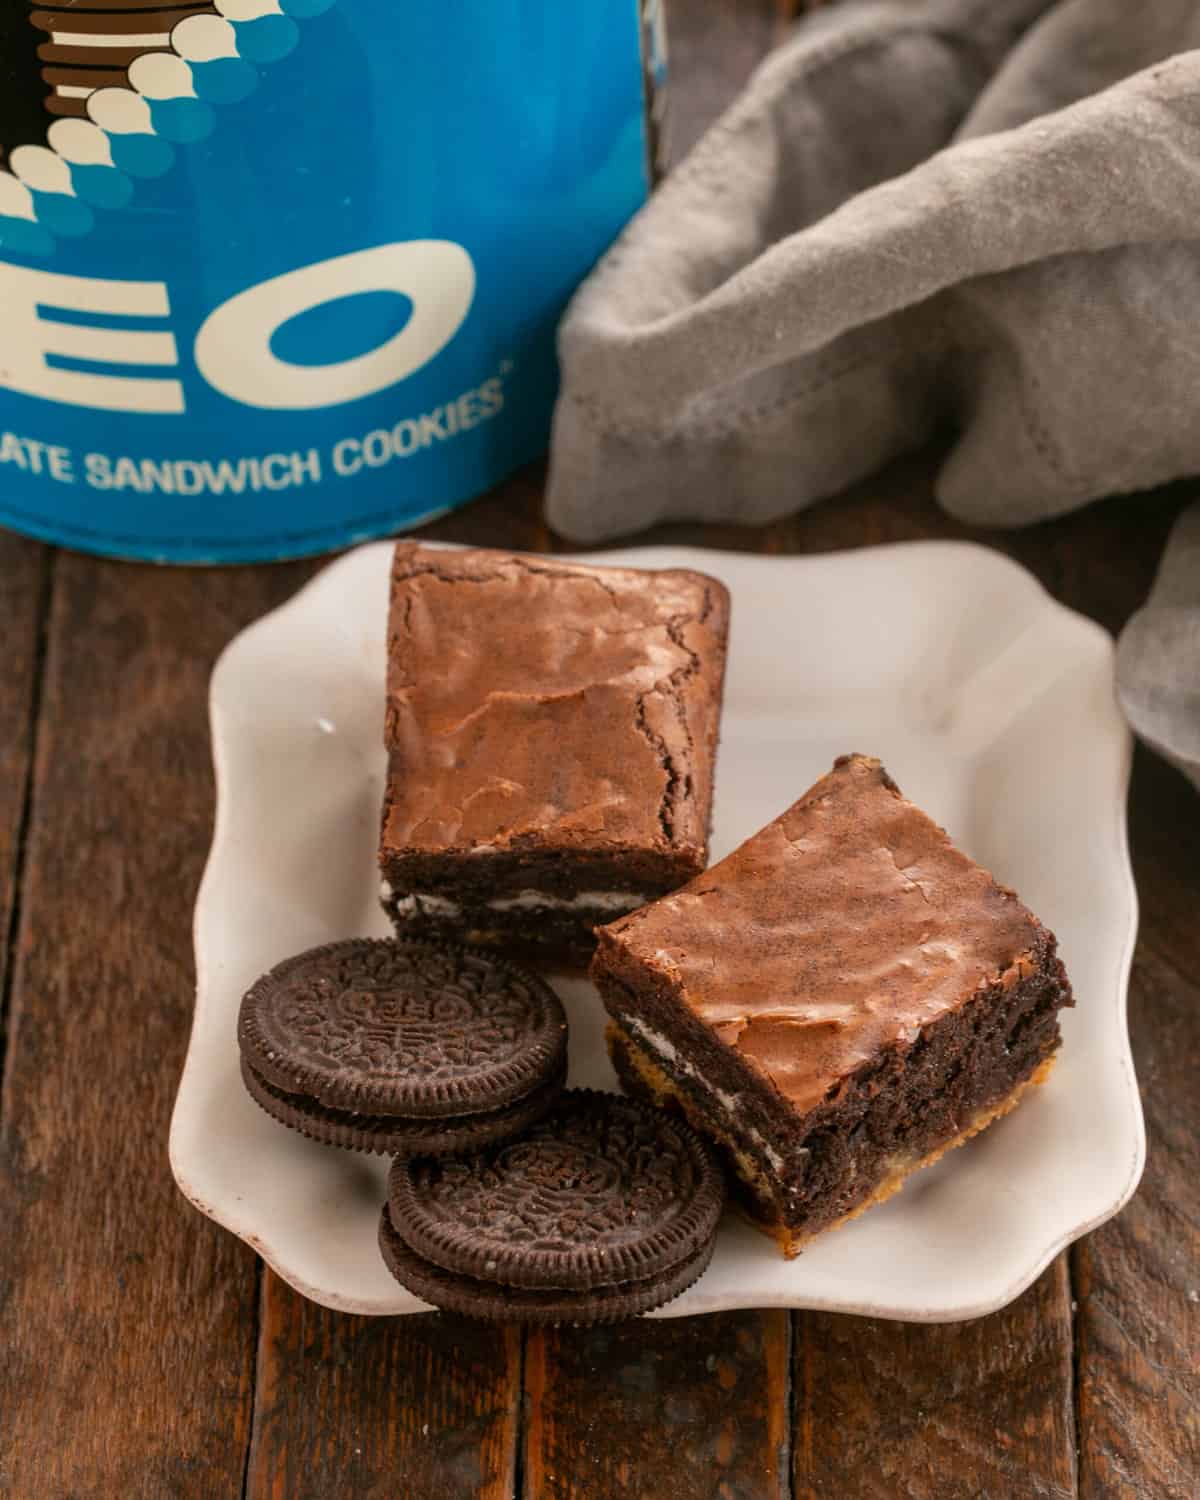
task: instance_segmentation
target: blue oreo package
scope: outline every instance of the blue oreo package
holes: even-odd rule
[[[545,449],[556,383],[554,329],[568,296],[646,196],[651,152],[645,107],[658,68],[656,6],[633,0],[214,0],[128,0],[79,8],[70,0],[14,1],[0,17],[0,524],[85,551],[182,562],[271,559],[316,552],[418,523],[479,493]]]

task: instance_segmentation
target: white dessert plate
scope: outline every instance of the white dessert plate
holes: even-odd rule
[[[787,806],[844,751],[878,754],[902,788],[1055,929],[1079,1002],[1063,1019],[1064,1048],[1049,1081],[1008,1117],[912,1179],[898,1196],[784,1261],[770,1241],[730,1215],[722,1226],[712,1267],[663,1317],[746,1307],[800,1307],[933,1322],[978,1316],[1015,1298],[1063,1246],[1116,1212],[1134,1192],[1144,1161],[1144,1129],[1125,1023],[1126,986],[1136,928],[1136,901],[1124,831],[1130,740],[1112,693],[1113,643],[1103,629],[1052,601],[1030,574],[998,554],[969,544],[917,543],[815,557],[769,558],[665,547],[590,555],[586,561],[702,569],[724,580],[733,595],[732,631],[718,768],[712,856],[717,859]],[[385,934],[375,856],[384,761],[381,745],[389,544],[374,544],[338,559],[293,599],[234,639],[214,670],[210,704],[219,801],[213,845],[196,906],[197,997],[192,1038],[171,1124],[170,1157],[180,1188],[197,1207],[252,1245],[286,1281],[315,1302],[356,1313],[401,1314],[425,1309],[387,1273],[375,1245],[386,1163],[315,1144],[269,1119],[242,1090],[234,1029],[240,996],[256,976],[291,953],[344,936]],[[557,982],[570,1016],[572,1082],[615,1088],[602,1040],[603,1016],[594,989],[577,979]]]

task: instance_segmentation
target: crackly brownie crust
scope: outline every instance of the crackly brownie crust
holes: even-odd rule
[[[594,893],[632,908],[685,882],[705,867],[728,619],[728,595],[719,583],[698,573],[593,567],[483,550],[448,551],[405,542],[395,549],[389,624],[386,741],[390,757],[379,850],[384,902],[400,931],[444,932],[451,922],[526,947],[591,949],[591,928],[621,908],[588,903]],[[549,910],[491,911],[488,906],[534,890],[555,898]]]
[[[684,890],[601,930],[593,972],[615,1026],[613,1057],[628,1082],[655,1076],[694,1120],[726,1144],[763,1220],[790,1247],[854,1212],[887,1182],[954,1142],[1038,1073],[1059,1044],[1057,1013],[1072,997],[1053,937],[1018,900],[952,845],[942,830],[902,796],[877,761],[847,756],[793,808]]]

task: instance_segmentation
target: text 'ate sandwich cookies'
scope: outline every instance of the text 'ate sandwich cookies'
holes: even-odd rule
[[[548,1115],[517,1139],[451,1160],[399,1159],[394,1163],[380,1229],[381,1252],[394,1277],[419,1297],[445,1310],[495,1321],[580,1324],[613,1322],[643,1313],[678,1296],[700,1276],[709,1263],[725,1194],[723,1176],[710,1149],[684,1121],[619,1095],[571,1089]]]
[[[319,1141],[346,1148],[383,1153],[434,1155],[474,1149],[512,1136],[535,1122],[555,1104],[565,1079],[567,1027],[561,1002],[544,981],[502,960],[452,945],[356,939],[316,948],[282,962],[256,982],[243,998],[238,1025],[243,1080],[252,1097],[277,1120]]]

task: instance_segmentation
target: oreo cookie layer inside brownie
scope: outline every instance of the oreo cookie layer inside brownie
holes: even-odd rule
[[[1060,1040],[1057,1011],[1073,999],[1052,933],[901,793],[876,759],[848,755],[786,812],[688,887],[600,930],[592,972],[611,1017],[610,1049],[619,1074],[630,1090],[676,1108],[724,1147],[754,1216],[792,1256],[808,1238],[893,1193],[908,1175],[1013,1107],[1026,1087],[1044,1078]]]
[[[396,548],[390,601],[386,738],[389,761],[380,846],[383,902],[398,932],[507,948],[560,960],[585,961],[594,947],[592,929],[684,883],[705,868],[728,617],[724,586],[696,572],[594,567],[483,550],[451,551],[403,543]]]

